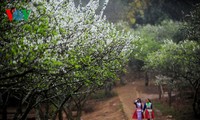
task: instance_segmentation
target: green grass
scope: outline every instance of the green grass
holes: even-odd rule
[[[162,114],[167,115],[173,115],[173,117],[176,111],[171,107],[169,107],[169,106],[162,103],[158,101],[155,101],[154,103],[154,107],[160,110],[161,110]]]

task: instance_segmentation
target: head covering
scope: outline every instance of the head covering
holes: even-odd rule
[[[151,101],[148,97],[146,100],[147,102],[151,102]]]
[[[137,102],[140,102],[141,104],[141,99],[139,98],[137,98]]]

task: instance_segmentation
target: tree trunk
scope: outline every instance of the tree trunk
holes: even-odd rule
[[[59,111],[59,117],[58,115],[59,119],[59,120],[63,120],[62,107]]]
[[[193,106],[193,110],[196,117],[198,117],[199,112],[198,107],[198,89],[196,89],[194,94],[194,98],[192,106]]]
[[[120,80],[120,85],[125,85],[125,79],[123,75]]]
[[[2,120],[7,120],[7,113],[8,115],[7,110],[7,104],[10,94],[8,93],[3,94],[5,95],[1,95],[2,97],[3,102],[2,109]]]
[[[168,103],[170,107],[172,103],[172,89],[169,85],[168,92]]]
[[[30,98],[30,100],[26,108],[24,113],[23,114],[22,113],[21,120],[25,120],[27,117],[33,106],[35,99],[33,98],[34,96],[33,94]]]
[[[160,85],[158,86],[159,94],[159,99],[160,101],[163,95],[163,90],[162,85]]]
[[[70,120],[68,117],[69,116],[65,108],[63,108],[63,110],[64,114],[65,112],[66,118],[68,118],[68,120]]]
[[[148,86],[149,84],[149,80],[148,73],[149,72],[145,71],[145,86]]]
[[[21,116],[22,112],[22,101],[23,97],[21,97],[20,101],[19,99],[19,104],[17,108],[17,112],[16,112],[14,117],[13,120],[17,120],[20,114]]]
[[[38,105],[35,109],[35,112],[36,120],[41,120],[40,116],[40,112],[39,107]]]
[[[73,120],[72,110],[68,108],[67,113],[66,111],[67,119],[69,120]]]
[[[81,107],[77,109],[77,119],[75,120],[81,120],[81,118],[82,108]]]
[[[112,88],[112,83],[111,82],[107,82],[105,86],[105,96],[110,96]]]
[[[123,72],[121,72],[120,77],[120,83],[121,85],[125,85],[125,73]]]
[[[31,110],[32,109],[32,105],[29,105],[26,109],[26,110],[23,115],[22,114],[21,120],[25,120],[27,118],[28,114]]]
[[[5,105],[2,110],[2,120],[7,120],[7,105]]]
[[[44,120],[48,120],[49,118],[49,102],[48,100],[45,104],[45,111]]]

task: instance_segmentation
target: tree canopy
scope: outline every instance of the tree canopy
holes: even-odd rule
[[[18,8],[31,9],[31,14],[28,21],[17,21],[9,22],[4,12],[5,4],[1,3],[1,12],[2,16],[0,28],[1,49],[0,50],[1,55],[0,64],[0,83],[3,100],[2,108],[4,112],[6,112],[6,108],[14,97],[15,97],[18,108],[15,115],[15,119],[25,119],[28,113],[33,109],[40,110],[42,104],[47,104],[46,113],[43,117],[55,119],[60,110],[67,109],[69,120],[73,102],[77,100],[84,99],[83,101],[88,98],[81,95],[87,96],[104,84],[107,79],[117,79],[116,73],[123,70],[125,64],[128,59],[128,55],[130,54],[132,42],[135,38],[131,35],[123,31],[118,31],[113,23],[108,23],[103,15],[103,11],[106,7],[103,7],[99,15],[95,13],[99,6],[99,0],[89,2],[84,6],[78,5],[77,7],[73,1],[52,1],[48,2],[44,1],[33,1],[30,3],[18,2],[14,2],[9,5],[14,5]],[[77,105],[82,105],[82,102],[78,102]],[[6,119],[6,113],[2,119]],[[60,119],[63,119],[60,114]],[[26,109],[22,111],[25,107]]]

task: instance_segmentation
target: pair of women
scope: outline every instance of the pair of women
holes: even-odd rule
[[[147,99],[145,105],[144,103],[144,107],[143,108],[142,102],[140,98],[138,98],[138,99],[134,101],[135,106],[136,104],[136,109],[133,114],[132,118],[134,119],[141,120],[144,118],[148,120],[153,120],[154,118],[154,113],[152,109],[152,104],[150,100],[151,99]],[[144,111],[144,115],[143,113]]]

